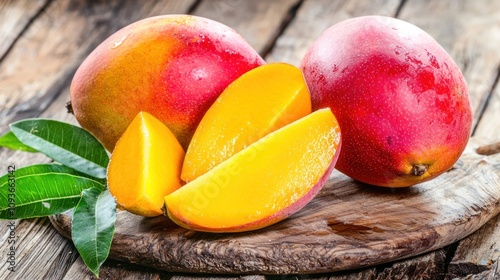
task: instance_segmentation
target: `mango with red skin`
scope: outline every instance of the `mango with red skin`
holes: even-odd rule
[[[313,110],[320,108],[329,107],[337,118],[343,134],[343,147],[336,166],[338,170],[359,181],[374,185],[388,187],[406,187],[432,179],[451,168],[465,148],[471,133],[472,114],[466,82],[459,68],[447,52],[426,32],[407,22],[393,18],[378,16],[364,16],[343,21],[327,29],[312,45],[303,59],[301,66],[311,93]]]
[[[263,59],[243,38],[232,29],[222,24],[205,18],[186,15],[166,15],[143,19],[127,26],[116,32],[99,45],[84,61],[76,72],[72,81],[70,92],[72,110],[81,126],[89,131],[104,144],[107,150],[112,151],[116,142],[136,115],[141,111],[150,113],[170,128],[185,150],[197,125],[206,111],[225,88],[233,81],[246,72],[265,63]]]

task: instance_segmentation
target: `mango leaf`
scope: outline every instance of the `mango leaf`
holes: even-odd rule
[[[58,214],[75,207],[80,199],[81,193],[84,189],[93,188],[104,189],[105,187],[102,180],[100,181],[78,172],[68,167],[57,164],[39,164],[17,169],[11,167],[9,172],[0,178],[0,219],[18,219],[47,216]]]
[[[31,147],[24,144],[10,131],[9,132],[1,136],[0,137],[0,146],[8,148],[13,150],[17,150],[29,152],[39,152]]]
[[[114,199],[111,195],[108,190],[104,190],[97,188],[91,188],[83,191],[81,199],[74,211],[72,225],[72,239],[74,244],[83,260],[89,269],[98,277],[99,269],[108,256],[115,229],[116,211],[116,204]]]
[[[41,119],[27,119],[11,124],[10,127],[12,132],[21,142],[37,150],[60,163],[81,172],[97,178],[106,178],[106,169],[109,161],[109,157],[102,145],[87,131],[79,127],[66,123],[53,120]]]

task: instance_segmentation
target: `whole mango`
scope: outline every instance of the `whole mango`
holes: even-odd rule
[[[405,21],[381,16],[364,16],[343,21],[327,29],[312,45],[303,59],[301,67],[310,90],[313,109],[329,107],[337,118],[343,135],[343,146],[336,168],[354,179],[377,186],[398,187],[410,186],[434,178],[451,168],[464,150],[471,132],[472,114],[466,82],[459,68],[447,52],[425,31]]]
[[[166,15],[143,19],[131,24],[116,32],[103,42],[88,56],[77,70],[72,81],[70,92],[72,110],[81,126],[93,134],[110,151],[136,115],[141,111],[148,112],[161,121],[171,130],[185,149],[203,115],[224,89],[232,82],[246,72],[265,63],[263,59],[243,38],[232,29],[222,24],[205,18],[186,15]]]

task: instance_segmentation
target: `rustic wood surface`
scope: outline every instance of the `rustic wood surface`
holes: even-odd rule
[[[121,210],[118,214],[114,238],[109,258],[170,271],[199,273],[306,274],[332,272],[366,267],[414,256],[433,250],[442,248],[471,234],[500,212],[500,153],[486,157],[475,152],[477,147],[472,140],[469,146],[453,169],[434,180],[410,188],[398,189],[375,188],[358,183],[337,171],[333,174],[322,191],[309,204],[296,214],[282,222],[260,230],[247,233],[229,234],[198,233],[181,228],[163,216],[153,219],[140,217]],[[71,237],[71,213],[50,217],[55,227],[66,237]],[[479,264],[486,265],[487,260],[480,259]]]
[[[343,19],[359,15],[376,14],[398,17],[420,26],[445,47],[461,68],[468,83],[474,112],[474,138],[482,144],[492,144],[500,141],[500,88],[498,84],[500,73],[500,2],[493,0],[443,0],[439,1],[403,0],[344,0],[262,0],[256,1],[234,0],[193,0],[189,1],[167,0],[128,1],[40,0],[3,0],[0,4],[0,133],[7,131],[9,122],[28,117],[46,117],[76,123],[73,117],[65,112],[64,104],[69,100],[69,85],[73,74],[80,63],[97,44],[116,30],[136,20],[149,16],[171,13],[187,13],[210,17],[229,25],[242,34],[267,61],[283,61],[298,65],[304,52],[318,34],[329,26]],[[472,234],[448,246],[417,256],[385,264],[354,270],[323,274],[279,275],[273,276],[251,275],[207,275],[166,272],[112,260],[106,262],[100,273],[102,279],[237,279],[290,279],[295,278],[334,279],[500,279],[500,216],[497,215]],[[47,218],[16,221],[16,234],[19,246],[16,250],[16,273],[8,272],[6,262],[8,229],[6,220],[0,223],[0,271],[0,279],[94,279],[81,260],[71,242],[59,235]],[[0,149],[1,168],[14,164],[18,167],[49,161],[44,156]],[[486,157],[486,164],[499,165],[490,160],[498,157]]]

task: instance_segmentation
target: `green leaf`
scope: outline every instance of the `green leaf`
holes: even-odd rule
[[[39,164],[17,169],[11,168],[8,173],[0,178],[0,219],[18,219],[47,216],[58,214],[75,207],[80,199],[81,192],[85,189],[94,187],[104,189],[103,182],[78,172],[68,167],[57,164]]]
[[[0,137],[0,146],[2,146],[13,150],[17,150],[29,152],[39,152],[31,147],[24,144],[10,131],[9,132],[1,136]]]
[[[72,239],[74,244],[83,260],[89,269],[98,277],[99,269],[108,256],[115,228],[116,212],[116,204],[114,199],[108,191],[95,188],[91,188],[83,191],[81,199],[74,211],[72,225]]]
[[[109,157],[102,145],[87,131],[79,127],[66,123],[53,120],[41,119],[29,119],[10,124],[11,132],[23,143],[37,150],[60,163],[81,172],[97,178],[106,178],[106,169],[109,161]]]

